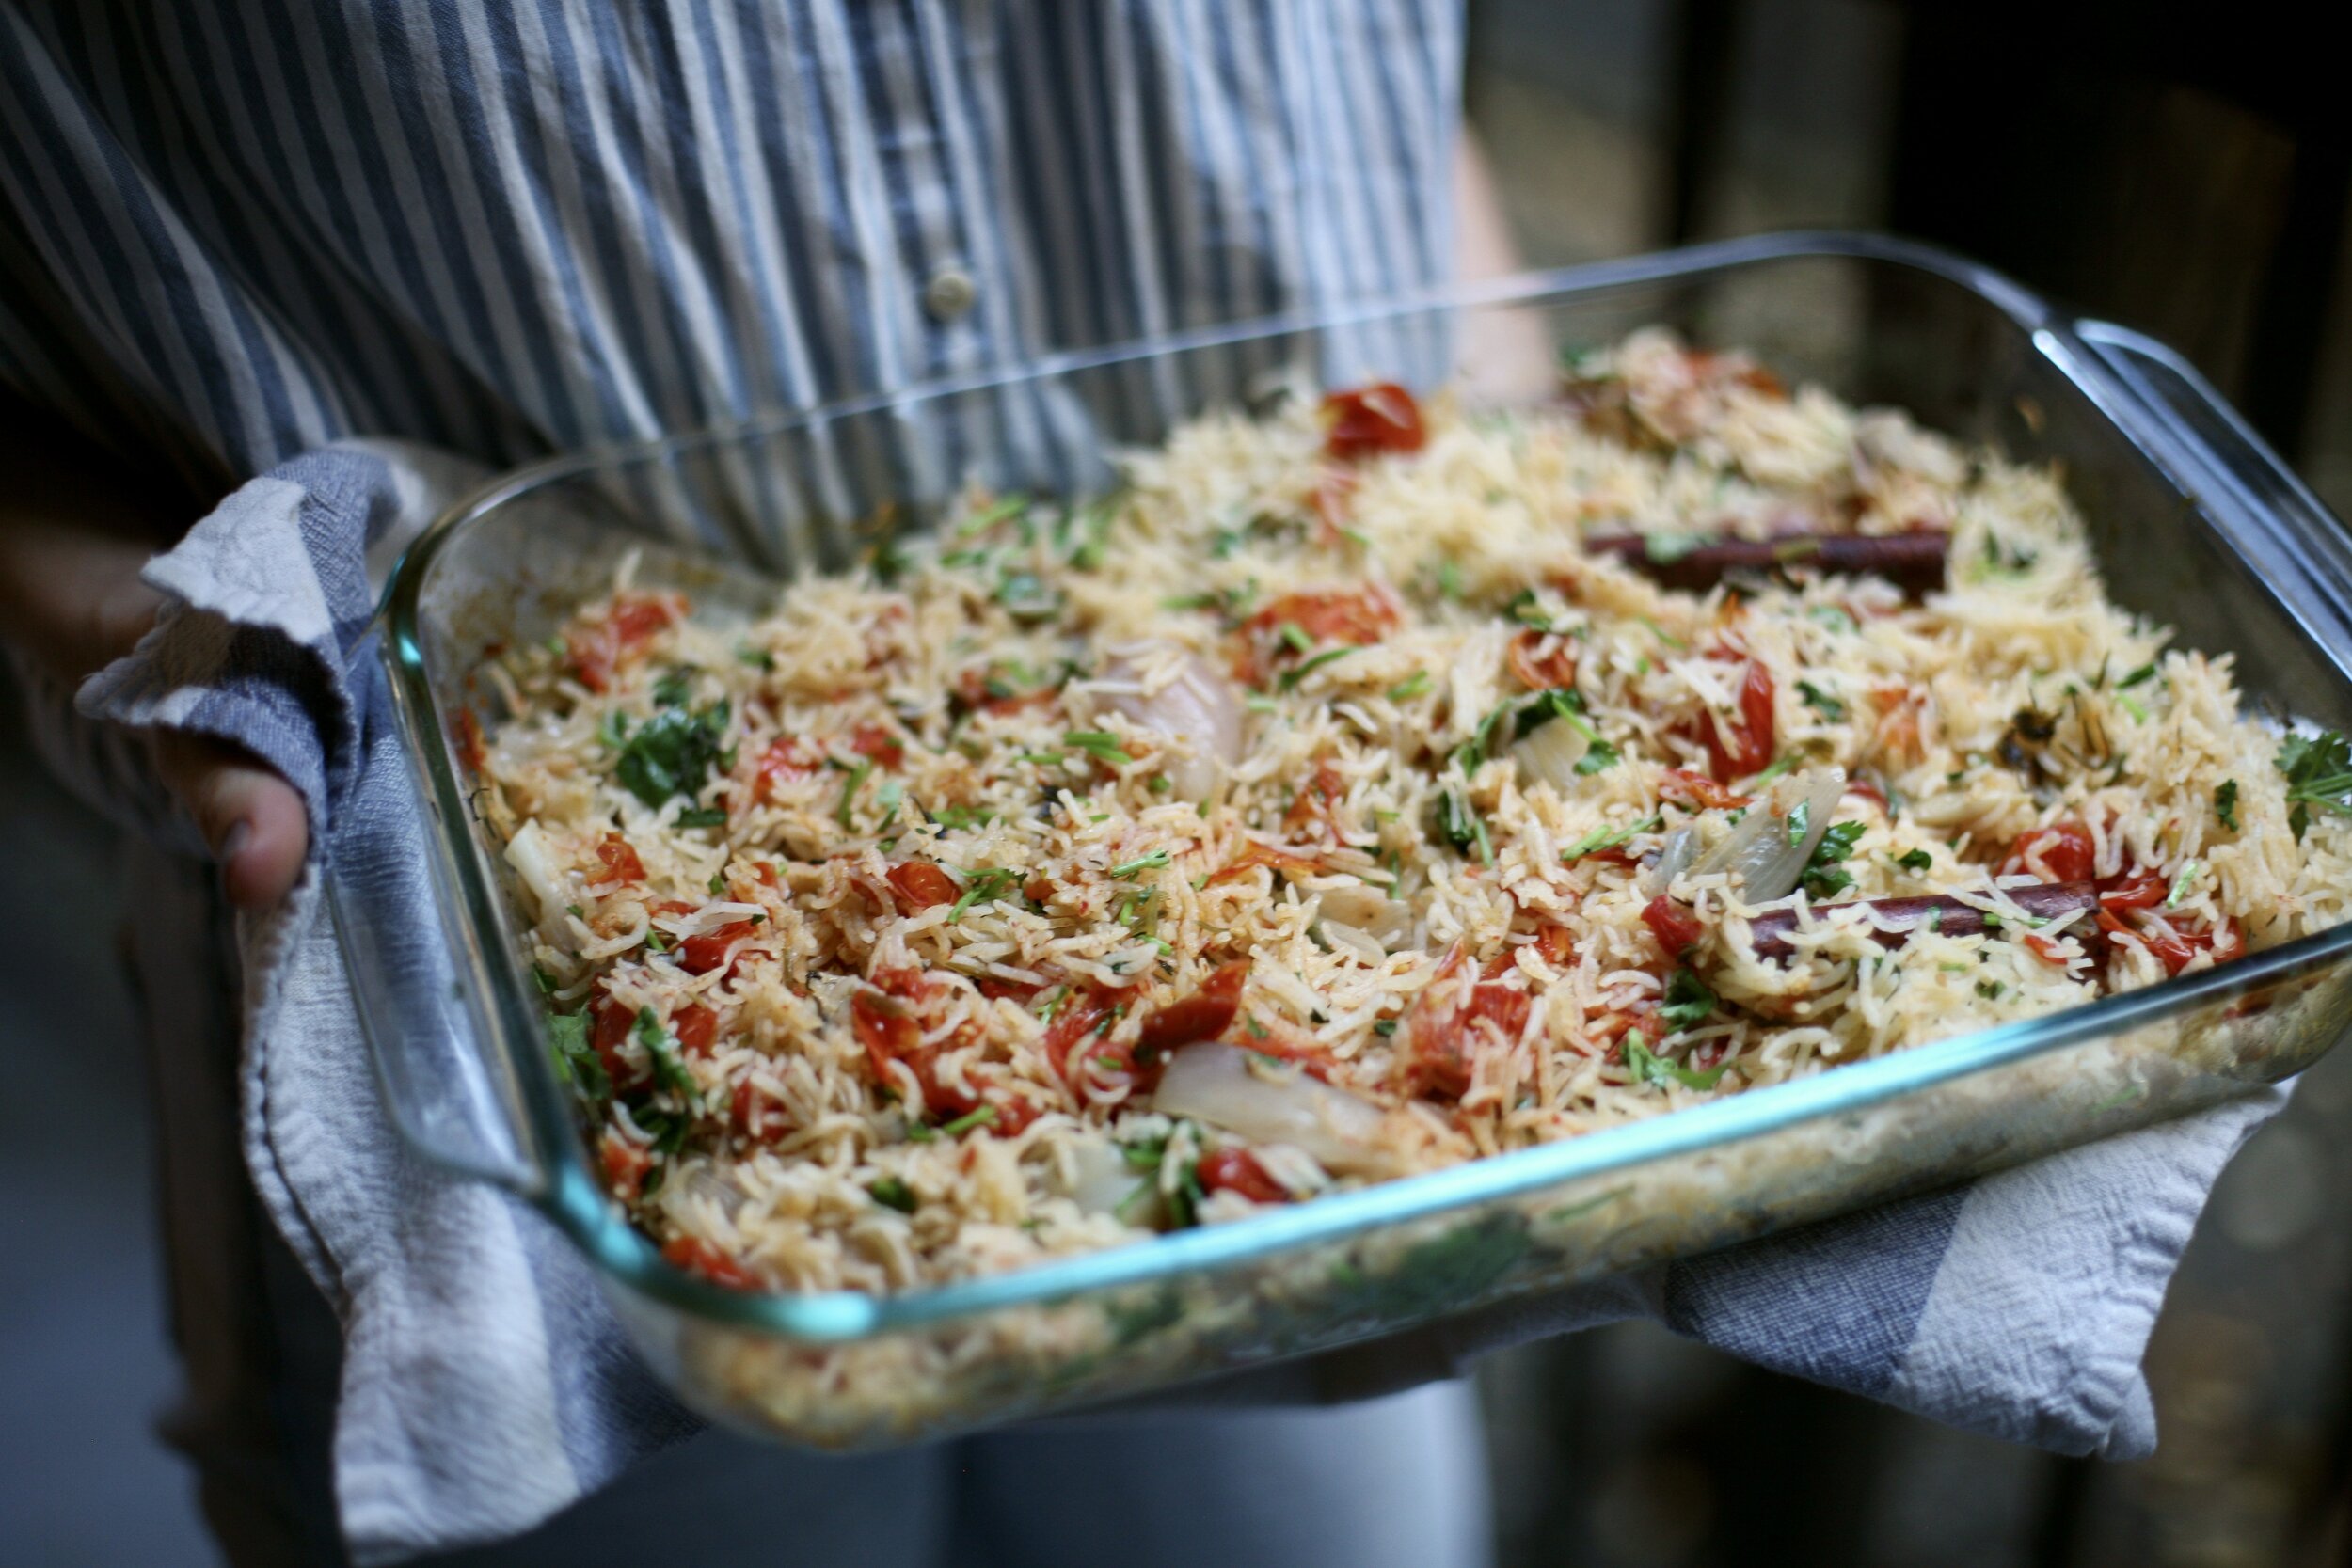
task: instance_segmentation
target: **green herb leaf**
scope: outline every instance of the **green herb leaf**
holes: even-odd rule
[[[996,814],[993,809],[976,806],[947,806],[929,813],[931,820],[941,827],[952,831],[960,831],[985,825],[995,818]]]
[[[692,675],[696,673],[692,666],[681,666],[668,671],[657,679],[651,689],[652,699],[658,706],[674,707],[685,705],[691,694]]]
[[[1694,1089],[1708,1089],[1714,1087],[1724,1072],[1728,1064],[1702,1072],[1692,1069],[1654,1053],[1641,1030],[1629,1031],[1622,1042],[1623,1058],[1637,1084],[1651,1084],[1663,1086],[1669,1083],[1677,1083]]]
[[[1432,689],[1432,678],[1426,670],[1415,672],[1406,679],[1390,688],[1386,694],[1390,700],[1400,702],[1410,700],[1425,694]]]
[[[1829,898],[1855,884],[1852,876],[1838,865],[1851,856],[1855,844],[1866,831],[1866,825],[1858,820],[1834,824],[1826,831],[1808,860],[1801,882],[1811,897]]]
[[[675,1040],[650,1006],[642,1006],[637,1013],[632,1028],[633,1036],[647,1053],[656,1085],[669,1090],[699,1112],[701,1100],[695,1082],[677,1054]]]
[[[2185,863],[2176,875],[2164,906],[2167,910],[2177,908],[2185,899],[2201,870],[2201,863],[2193,860]]]
[[[1289,621],[1280,622],[1276,629],[1279,639],[1294,651],[1303,655],[1311,652],[1313,647],[1312,640],[1296,623]]]
[[[1752,788],[1759,791],[1798,765],[1800,758],[1796,752],[1790,752],[1783,755],[1758,773],[1752,783]]]
[[[699,828],[724,827],[728,819],[726,811],[720,808],[689,808],[679,812],[675,819],[676,826],[683,828]]]
[[[728,720],[728,705],[723,700],[692,713],[680,706],[666,707],[633,734],[618,739],[615,779],[643,803],[656,809],[675,796],[698,794],[721,754]]]
[[[600,1102],[610,1098],[612,1091],[611,1080],[590,1042],[587,1015],[580,1013],[560,1013],[549,1016],[548,1023],[557,1070],[565,1082],[578,1085],[592,1101]]]
[[[1643,546],[1645,555],[1650,562],[1661,565],[1670,564],[1712,543],[1712,537],[1703,533],[1661,531],[1644,535]]]
[[[2341,814],[2352,815],[2352,746],[2340,732],[2328,731],[2315,736],[2296,735],[2287,736],[2274,762],[2288,783],[2286,798],[2293,805],[2289,822],[2298,843],[2308,829],[2311,804]]]
[[[1832,722],[1840,721],[1845,718],[1847,709],[1843,702],[1823,692],[1807,681],[1799,681],[1797,685],[1803,703],[1815,709]]]
[[[1915,848],[1894,859],[1894,863],[1904,870],[1916,874],[1925,874],[1932,867],[1932,857],[1931,852],[1923,848]]]
[[[1788,845],[1792,847],[1800,846],[1810,832],[1810,800],[1802,800],[1792,809],[1788,817],[1786,826]]]
[[[1661,1017],[1672,1030],[1682,1031],[1696,1027],[1707,1020],[1716,1008],[1718,1000],[1709,987],[1690,968],[1677,968],[1671,976],[1665,990]]]
[[[2224,829],[2233,832],[2240,831],[2236,812],[2238,785],[2234,778],[2223,782],[2215,791],[2215,804],[2217,817]]]
[[[2117,682],[2118,691],[2129,689],[2157,677],[2159,672],[2157,664],[2152,662],[2136,669]]]

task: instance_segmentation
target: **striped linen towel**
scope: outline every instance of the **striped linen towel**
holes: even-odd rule
[[[346,1345],[334,1458],[342,1521],[358,1560],[374,1563],[520,1532],[695,1427],[631,1355],[583,1260],[518,1201],[425,1167],[396,1134],[382,1101],[327,920],[317,854],[287,905],[241,933],[247,972],[245,1150],[266,1208],[345,1323]],[[2181,1120],[2107,1140],[1991,1178],[1554,1297],[1504,1304],[1321,1363],[1236,1380],[1220,1397],[1270,1400],[1368,1394],[1458,1371],[1479,1354],[1613,1320],[1642,1315],[1743,1358],[1974,1431],[2070,1453],[2133,1459],[2153,1450],[2156,1426],[2140,1360],[2167,1286],[2216,1177],[2286,1092],[2275,1087]],[[242,741],[297,785],[342,876],[403,877],[420,862],[396,736],[369,692],[371,577],[466,476],[410,449],[351,444],[305,455],[242,487],[148,571],[171,606],[139,649],[87,684],[79,707],[91,720],[183,728]]]

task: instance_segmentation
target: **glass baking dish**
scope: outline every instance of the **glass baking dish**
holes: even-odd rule
[[[1025,1271],[897,1295],[731,1293],[671,1268],[604,1196],[551,1052],[524,955],[525,918],[498,846],[471,808],[452,726],[491,698],[472,678],[487,648],[546,636],[635,548],[640,580],[684,588],[709,617],[754,614],[786,574],[846,566],[878,526],[914,528],[968,477],[1000,490],[1081,495],[1110,483],[1104,451],[1299,373],[1329,386],[1385,376],[1424,389],[1453,379],[1485,399],[1544,395],[1555,355],[1663,322],[1703,346],[1749,347],[1788,381],[1815,380],[1851,403],[1904,405],[1933,426],[2028,462],[2061,462],[2118,602],[2176,626],[2185,645],[2233,652],[2249,700],[2335,727],[2352,727],[2352,554],[2338,524],[2182,360],[2120,327],[2077,320],[1964,260],[1880,237],[1796,234],[1735,242],[1333,313],[1200,332],[747,426],[555,459],[500,481],[446,515],[405,556],[380,612],[380,659],[362,663],[390,709],[414,784],[366,831],[415,835],[395,877],[332,880],[335,919],[395,1119],[426,1157],[532,1202],[586,1254],[649,1362],[695,1407],[738,1426],[820,1448],[872,1447],[1073,1408],[1391,1334],[1509,1297],[1555,1289],[1951,1181],[2185,1111],[2302,1069],[2339,1037],[2352,1006],[2352,926],[2165,985],[1553,1145]]]

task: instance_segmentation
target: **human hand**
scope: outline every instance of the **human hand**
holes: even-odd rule
[[[153,623],[163,598],[138,577],[151,552],[119,492],[60,465],[49,451],[0,438],[0,470],[10,473],[10,493],[0,497],[0,634],[70,687],[130,651]],[[215,738],[159,730],[153,739],[159,775],[222,867],[227,896],[240,909],[262,910],[282,899],[299,874],[308,849],[308,823],[301,797],[281,776],[245,749]]]

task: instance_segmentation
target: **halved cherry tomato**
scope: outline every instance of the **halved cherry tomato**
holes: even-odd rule
[[[1212,972],[1194,993],[1162,1006],[1143,1022],[1135,1052],[1136,1058],[1147,1067],[1158,1064],[1167,1054],[1185,1045],[1220,1037],[1233,1023],[1251,964],[1246,959],[1228,963]]]
[[[609,1193],[625,1203],[636,1201],[642,1192],[643,1182],[652,1164],[649,1149],[612,1131],[607,1131],[598,1145],[599,1159]]]
[[[2042,960],[2056,967],[2064,968],[2070,960],[2057,941],[2035,932],[2026,932],[2021,940]]]
[[[1288,594],[1263,607],[1244,624],[1245,649],[1237,664],[1237,675],[1248,685],[1261,685],[1277,663],[1299,655],[1281,636],[1281,627],[1290,624],[1314,644],[1369,645],[1379,641],[1398,626],[1402,610],[1393,594],[1377,585],[1359,591],[1323,591]]]
[[[598,879],[599,882],[643,883],[646,877],[645,867],[631,845],[617,833],[610,834],[596,846],[596,855],[605,874]]]
[[[746,1080],[738,1084],[733,1092],[730,1108],[730,1125],[737,1134],[749,1142],[772,1144],[791,1131],[791,1124],[782,1102],[771,1093]]]
[[[729,951],[737,942],[752,936],[758,927],[750,921],[734,921],[685,940],[678,947],[678,960],[681,966],[691,973],[698,974],[710,973],[726,960]]]
[[[1346,780],[1327,764],[1318,764],[1312,778],[1296,792],[1283,818],[1284,829],[1295,832],[1312,822],[1321,822],[1338,837],[1335,812],[1346,793]]]
[[[566,646],[574,674],[591,691],[603,692],[609,689],[612,675],[659,632],[685,616],[686,600],[675,594],[624,594],[616,596],[603,616],[568,633]]]
[[[1486,979],[1475,980],[1465,991],[1450,980],[1469,961],[1465,948],[1457,942],[1439,964],[1437,975],[1411,1006],[1402,1031],[1408,1047],[1406,1073],[1414,1093],[1434,1098],[1457,1099],[1470,1087],[1473,1074],[1472,1050],[1487,1036],[1481,1023],[1490,1026],[1492,1036],[1507,1043],[1522,1033],[1534,1002],[1528,992]]]
[[[2016,843],[2003,867],[2004,874],[2026,873],[2042,877],[2050,881],[2075,881],[2090,879],[2095,868],[2095,847],[2089,830],[2077,822],[2061,822],[2029,832]]]
[[[822,751],[799,736],[783,736],[773,740],[764,749],[755,764],[755,800],[763,802],[771,799],[780,784],[814,777],[825,766]]]
[[[959,887],[946,872],[937,865],[927,862],[911,861],[894,867],[886,874],[886,879],[897,895],[905,912],[911,913],[940,905],[952,905],[960,895]]]
[[[1661,799],[1702,809],[1736,809],[1748,805],[1753,798],[1727,789],[1703,775],[1681,769],[1666,769],[1660,780],[1659,792]]]
[[[1515,675],[1532,690],[1573,687],[1580,660],[1576,644],[1566,638],[1528,628],[1518,633],[1509,647],[1507,661]]]
[[[885,771],[895,770],[901,766],[904,756],[904,743],[879,723],[867,722],[860,726],[850,735],[848,749],[872,761]]]
[[[682,1053],[689,1057],[700,1058],[708,1055],[715,1039],[717,1018],[713,1009],[700,1004],[691,1004],[676,1011],[671,1021],[671,1027]]]
[[[1380,382],[1327,394],[1320,409],[1327,428],[1325,452],[1341,462],[1356,462],[1384,452],[1407,452],[1420,450],[1426,441],[1425,426],[1417,402],[1406,389],[1393,383]]]
[[[1742,720],[1736,725],[1726,725],[1719,716],[1705,713],[1701,719],[1701,739],[1708,753],[1711,770],[1718,782],[1724,784],[1761,771],[1772,763],[1775,743],[1774,686],[1771,675],[1760,660],[1749,660],[1738,697]]]
[[[1704,933],[1704,925],[1690,909],[1661,893],[1644,908],[1642,917],[1670,957],[1677,958],[1699,942]]]
[[[1230,1191],[1255,1203],[1275,1203],[1288,1201],[1290,1194],[1267,1174],[1249,1150],[1228,1148],[1212,1150],[1200,1156],[1196,1168],[1196,1177],[1204,1192]]]
[[[665,1261],[711,1283],[732,1290],[755,1291],[762,1287],[756,1276],[714,1243],[701,1238],[677,1237],[663,1245],[660,1255]]]
[[[2099,901],[2102,908],[2109,910],[2124,910],[2151,908],[2162,902],[2168,892],[2167,880],[2158,873],[2132,871],[2103,880],[2100,885]]]
[[[1246,843],[1241,852],[1233,861],[1212,875],[1207,885],[1213,886],[1235,879],[1258,865],[1269,866],[1280,873],[1295,876],[1312,875],[1317,869],[1316,863],[1311,859],[1251,840]]]
[[[649,1067],[631,1066],[620,1052],[635,1023],[636,1010],[608,993],[599,993],[591,1006],[591,1044],[616,1093],[629,1093],[650,1080]]]

